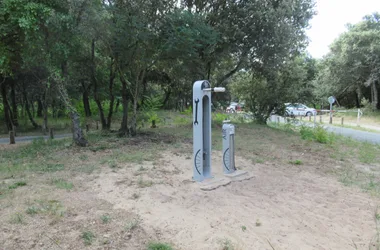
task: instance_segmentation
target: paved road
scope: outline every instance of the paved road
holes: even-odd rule
[[[351,128],[338,127],[334,126],[328,126],[324,125],[324,127],[327,131],[332,132],[336,134],[342,135],[356,140],[369,142],[375,144],[380,144],[380,135],[379,133],[356,130]]]
[[[48,136],[24,136],[20,137],[16,137],[15,139],[16,143],[22,142],[26,142],[31,141],[35,139],[42,138],[47,139],[50,137]],[[58,134],[53,136],[57,139],[70,137],[73,135],[71,134]],[[8,144],[10,143],[9,138],[0,138],[0,144]]]
[[[336,134],[344,136],[349,137],[356,140],[361,141],[367,142],[375,144],[380,144],[380,133],[363,131],[350,128],[341,127],[323,124],[322,126],[328,131]],[[278,116],[272,116],[271,119],[272,122],[278,122],[283,123],[287,120],[285,118]],[[314,126],[314,124],[309,122],[304,122],[297,120],[296,119],[295,125],[299,126],[302,125],[310,126]],[[277,117],[279,117],[279,121],[278,119]]]

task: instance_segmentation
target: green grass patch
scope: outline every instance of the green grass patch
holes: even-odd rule
[[[74,185],[72,183],[65,181],[67,180],[61,179],[54,179],[52,180],[52,184],[54,184],[57,188],[62,189],[70,190],[72,189]]]
[[[24,181],[19,181],[15,183],[9,186],[8,185],[8,189],[15,189],[22,186],[26,186],[28,184]]]
[[[81,237],[83,240],[85,245],[87,245],[87,246],[92,244],[94,239],[95,239],[95,237],[94,233],[93,233],[90,231],[86,231],[82,233]]]
[[[173,250],[173,247],[170,245],[166,243],[154,242],[152,242],[148,244],[147,249],[148,250]]]
[[[25,218],[23,214],[21,213],[16,213],[12,215],[10,219],[10,223],[15,224],[25,224]]]

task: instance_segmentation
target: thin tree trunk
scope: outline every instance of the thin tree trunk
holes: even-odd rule
[[[35,116],[35,109],[34,102],[32,101],[30,102],[32,110],[32,115],[34,119]]]
[[[16,99],[15,82],[13,79],[10,85],[11,87],[11,97],[12,111],[12,115],[13,121],[12,119],[13,125],[17,127],[19,125],[18,120],[18,112]]]
[[[165,93],[165,97],[163,103],[163,107],[168,108],[169,108],[168,102],[170,98],[171,92],[171,88],[168,88],[167,92],[166,90]]]
[[[37,101],[37,117],[42,117],[43,107],[41,99],[39,98]]]
[[[371,90],[372,94],[372,104],[373,110],[377,109],[378,99],[378,92],[377,87],[375,83],[375,81],[373,81],[371,85],[372,85],[372,90],[371,88],[372,92]]]
[[[119,134],[122,136],[124,136],[128,135],[128,98],[127,87],[127,83],[121,76],[122,88],[122,99],[123,115],[121,123],[121,126],[119,130]]]
[[[119,110],[120,101],[118,98],[116,101],[115,109],[115,113],[117,113]]]
[[[3,83],[1,85],[1,92],[3,104],[4,112],[4,117],[6,126],[9,132],[10,131],[13,129],[13,128],[11,112],[9,104],[7,98],[7,92],[6,85],[7,84]]]
[[[22,93],[24,98],[25,105],[25,109],[29,119],[32,124],[34,128],[38,128],[39,127],[37,123],[35,122],[30,110],[29,105],[28,99],[27,96],[25,89],[25,85],[23,83],[23,89]]]
[[[89,87],[86,87],[84,82],[82,80],[82,86],[83,92],[82,96],[83,98],[83,102],[85,114],[86,117],[91,117],[92,114],[89,101]]]
[[[107,119],[107,129],[110,129],[112,120],[114,105],[114,100],[115,98],[113,92],[113,88],[115,76],[115,73],[113,69],[113,58],[111,58],[110,70],[109,87],[109,97],[110,101],[108,114]]]
[[[102,105],[101,101],[98,94],[98,89],[97,80],[95,75],[96,71],[95,67],[95,41],[93,38],[92,42],[91,51],[91,80],[94,87],[94,91],[93,89],[94,95],[94,99],[97,105],[99,113],[100,120],[102,125],[102,130],[106,130],[107,128],[107,124]]]

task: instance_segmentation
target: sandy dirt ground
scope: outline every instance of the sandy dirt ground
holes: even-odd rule
[[[232,184],[210,191],[201,191],[199,183],[191,181],[192,173],[192,159],[190,154],[185,154],[182,148],[163,153],[155,162],[129,163],[112,168],[105,164],[95,171],[87,173],[73,171],[79,167],[74,164],[71,170],[27,176],[27,185],[19,187],[0,200],[0,249],[119,249],[144,250],[150,241],[168,242],[177,250],[205,250],[298,249],[374,249],[378,234],[375,215],[380,201],[378,197],[373,196],[354,186],[345,186],[339,182],[337,176],[326,172],[339,167],[329,160],[324,161],[326,166],[304,164],[299,166],[265,162],[259,164],[240,157],[236,157],[236,166],[249,172],[254,178]],[[222,177],[221,153],[214,152],[212,156],[212,171],[217,179]],[[74,188],[69,190],[58,189],[50,184],[54,178],[61,178],[72,181]],[[84,232],[94,232],[91,244],[84,245]],[[93,159],[94,163],[110,152],[96,153],[97,160]],[[70,164],[70,152],[62,154]],[[108,215],[110,222],[105,223],[101,218]],[[11,179],[5,181],[6,186],[12,183]],[[87,152],[90,160],[94,153]]]
[[[364,249],[368,249],[376,237],[376,225],[374,216],[376,212],[378,199],[352,187],[345,187],[334,178],[314,171],[306,166],[283,167],[278,165],[254,164],[242,158],[237,158],[236,165],[254,175],[252,179],[240,182],[235,182],[212,191],[200,191],[199,184],[191,181],[191,160],[189,156],[167,153],[155,164],[147,162],[139,166],[131,166],[115,172],[107,171],[89,183],[97,197],[113,204],[113,208],[127,211],[140,215],[145,228],[151,228],[159,238],[174,245],[175,249],[190,250],[222,249],[223,241],[230,240],[235,249]],[[221,156],[217,153],[213,153],[213,170],[216,179],[221,176]],[[144,188],[139,187],[144,182],[153,184]]]

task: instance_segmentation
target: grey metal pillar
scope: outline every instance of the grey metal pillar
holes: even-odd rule
[[[229,123],[229,121],[225,121],[222,128],[223,144],[223,170],[225,174],[230,174],[236,171],[235,162],[235,127],[234,125]]]
[[[193,86],[193,149],[194,153],[193,172],[193,179],[196,181],[203,181],[204,179],[211,178],[211,109],[211,92],[224,92],[225,88],[212,88],[209,82],[205,80],[196,81]]]

